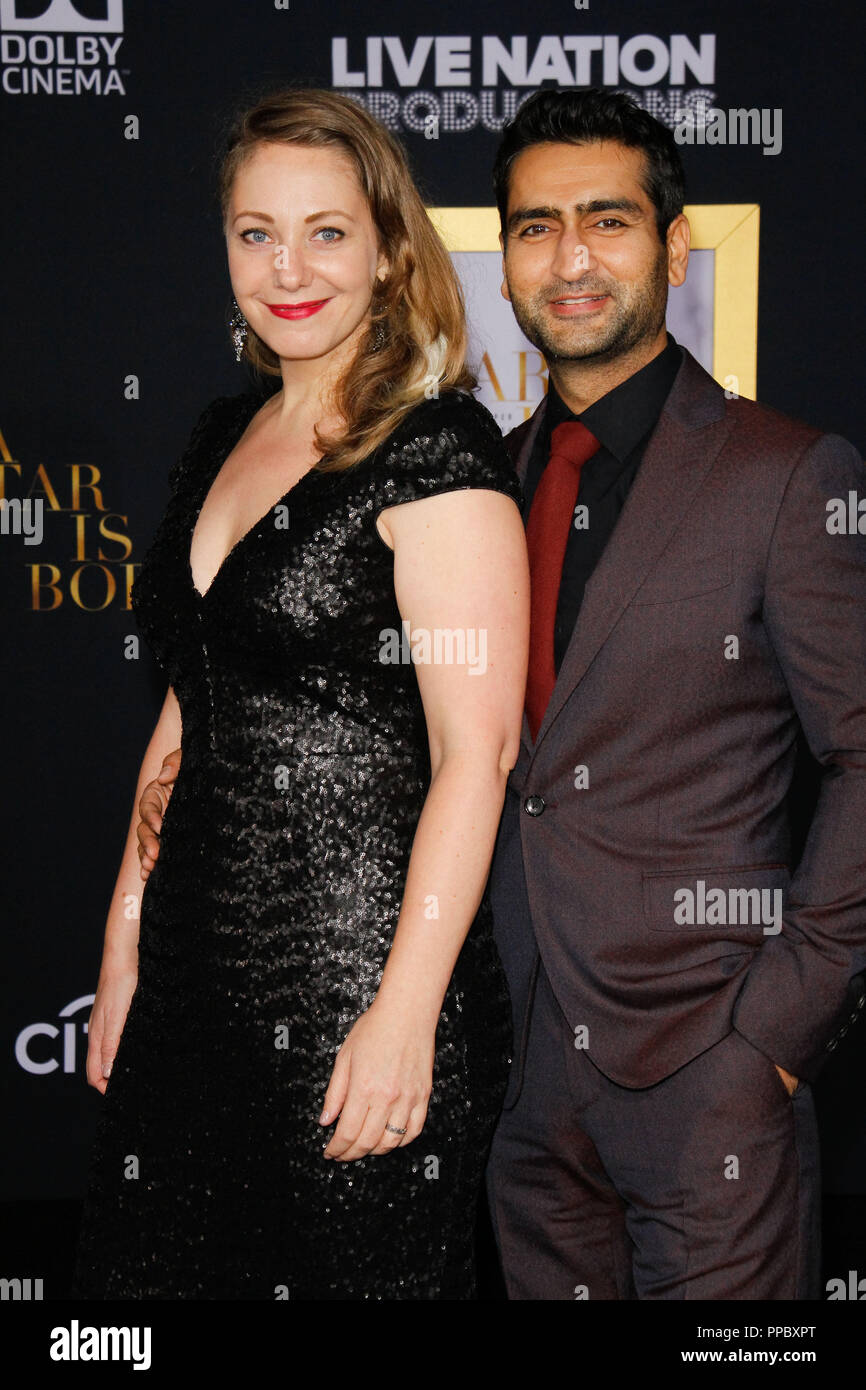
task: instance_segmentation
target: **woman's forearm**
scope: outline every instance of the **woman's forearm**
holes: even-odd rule
[[[107,917],[100,978],[137,971],[140,903],[143,887],[137,844],[138,806],[145,786],[157,776],[166,754],[178,746],[181,736],[180,712],[173,691],[169,688],[161,713],[143,758],[138,776],[127,837]]]
[[[376,1000],[435,1026],[454,966],[481,901],[488,874],[504,799],[508,771],[487,748],[477,753],[463,752],[446,755],[432,779],[414,838],[399,920]]]

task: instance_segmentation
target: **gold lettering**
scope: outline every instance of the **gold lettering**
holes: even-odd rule
[[[44,466],[40,464],[35,471],[33,481],[27,495],[31,497],[36,487],[37,480],[42,482],[38,490],[45,493],[50,510],[58,511],[62,509]]]
[[[74,571],[70,579],[69,590],[74,603],[85,611],[92,612],[101,611],[110,605],[114,598],[117,586],[113,574],[105,565],[96,564],[91,562],[80,566]],[[100,570],[106,576],[106,596],[103,602],[95,607],[88,607],[82,599],[80,579],[84,569],[93,568]]]
[[[115,541],[123,547],[122,553],[116,560],[128,559],[132,549],[132,543],[128,536],[120,532],[113,530],[106,525],[107,521],[116,517],[126,525],[128,524],[128,517],[120,514],[108,514],[99,520],[99,532],[106,540]],[[100,560],[111,560],[111,557],[105,556],[100,548],[97,555]]]
[[[81,493],[86,490],[92,493],[97,511],[104,512],[108,509],[103,503],[101,491],[96,485],[102,476],[100,470],[93,465],[70,465],[71,477],[71,510],[76,511],[82,510]],[[84,482],[81,475],[86,468],[91,476],[91,482]]]
[[[124,610],[131,611],[131,594],[132,588],[135,578],[135,573],[140,567],[140,563],[127,563],[121,566],[125,574]]]
[[[517,400],[524,402],[527,398],[527,358],[528,354],[526,350],[520,350],[518,354],[519,364],[519,384]],[[538,369],[530,373],[543,381],[544,389],[542,395],[546,394],[547,386],[547,366],[542,355],[536,351],[539,364]]]
[[[85,536],[86,526],[86,521],[89,514],[79,513],[73,517],[76,538],[74,559],[78,561],[86,561],[87,557],[86,550],[86,540]]]
[[[10,467],[16,471],[19,477],[21,473],[21,467],[20,463],[15,462],[8,458],[4,463],[0,463],[0,499],[5,499],[6,494],[5,491],[6,477],[5,479],[6,468]]]
[[[60,571],[58,567],[52,564],[37,563],[29,565],[31,572],[31,587],[32,601],[31,605],[33,611],[52,611],[62,604],[62,595],[57,585],[60,578]],[[49,605],[43,605],[40,600],[40,591],[45,588],[50,589],[56,601]],[[39,572],[43,570],[50,571],[52,577],[48,580],[42,580]]]
[[[497,400],[504,401],[505,397],[489,355],[486,351],[482,356],[481,365],[486,369],[489,379]]]

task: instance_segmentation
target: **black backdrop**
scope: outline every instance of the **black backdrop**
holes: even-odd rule
[[[334,7],[303,0],[177,0],[90,1],[6,0],[0,7],[2,58],[3,309],[0,413],[7,496],[52,498],[40,546],[0,536],[5,667],[3,684],[3,816],[4,1072],[9,1092],[1,1194],[5,1199],[79,1197],[99,1099],[83,1082],[85,1005],[74,1005],[95,988],[104,919],[122,848],[138,765],[162,699],[163,683],[146,650],[130,660],[127,582],[145,552],[167,497],[166,475],[201,408],[216,395],[246,389],[225,330],[230,291],[213,191],[216,139],[233,104],[287,80],[342,87],[333,67],[332,38],[346,38],[349,69],[365,67],[367,37],[399,35],[406,53],[421,35],[470,38],[469,92],[477,96],[485,86],[480,60],[483,36],[526,36],[530,54],[543,36],[653,36],[667,46],[674,34],[716,36],[712,81],[703,83],[716,106],[782,109],[783,149],[773,157],[754,146],[683,147],[690,203],[760,203],[761,223],[758,394],[766,402],[865,446],[862,390],[862,15],[854,4],[661,2],[645,8],[623,0],[594,0],[587,10],[551,0],[473,8],[448,0],[420,8],[385,0]],[[866,1027],[850,1032],[818,1084],[828,1192],[866,1194]],[[466,206],[491,201],[489,171],[498,136],[480,124],[429,140],[397,121],[427,203]],[[120,16],[92,64],[94,32],[69,26]],[[417,85],[435,95],[456,87],[430,61]],[[668,82],[639,85],[620,74],[609,84],[668,100]],[[32,597],[31,566],[58,586]],[[406,99],[385,59],[381,88]],[[493,96],[496,110],[514,86],[500,72]],[[36,68],[55,93],[32,90]],[[102,89],[74,90],[97,71]],[[798,810],[808,814],[808,775]],[[43,28],[15,27],[41,16]],[[596,57],[591,80],[604,77]]]

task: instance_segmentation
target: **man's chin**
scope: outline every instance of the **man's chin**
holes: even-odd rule
[[[546,359],[579,360],[608,352],[616,343],[618,335],[609,321],[592,323],[588,321],[578,322],[570,320],[521,323],[518,318],[518,324],[525,337]]]
[[[555,340],[540,341],[535,345],[547,361],[582,361],[609,353],[616,343],[609,333],[595,335],[583,332],[579,338],[566,335]]]
[[[593,323],[588,322],[562,321],[552,327],[550,322],[530,322],[514,315],[524,336],[547,361],[576,362],[615,356],[622,346],[622,328],[608,321]]]

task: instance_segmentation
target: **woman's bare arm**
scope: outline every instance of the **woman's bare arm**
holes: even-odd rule
[[[487,879],[509,771],[518,757],[528,654],[529,578],[524,531],[519,511],[509,497],[491,490],[470,488],[401,504],[382,513],[395,552],[394,583],[400,614],[414,632],[425,629],[433,641],[432,658],[415,665],[430,744],[431,781],[414,838],[400,915],[380,986],[373,1004],[354,1026],[336,1059],[320,1123],[328,1124],[341,1117],[324,1155],[344,1162],[411,1142],[423,1127],[430,1088],[436,1025],[455,962],[478,908]],[[445,635],[436,659],[436,632],[452,635],[451,654],[464,650],[464,662],[448,660]]]
[[[385,511],[395,543],[394,584],[400,612],[414,630],[433,633],[434,653],[415,667],[426,718],[431,760],[431,782],[413,843],[401,914],[379,993],[404,1000],[435,1024],[455,962],[479,905],[488,874],[509,772],[518,757],[528,657],[529,579],[524,527],[512,499],[498,492],[476,489],[452,492]],[[446,637],[437,660],[435,630],[459,634],[449,654],[459,656],[462,639],[466,662],[450,661]]]
[[[180,743],[181,731],[180,710],[173,690],[169,687],[161,712],[141,763],[126,842],[106,921],[102,960],[94,1005],[91,1014],[88,1038],[87,1081],[104,1094],[111,1065],[132,995],[137,984],[139,919],[142,888],[137,835],[139,802],[144,788],[159,772],[166,754]]]

